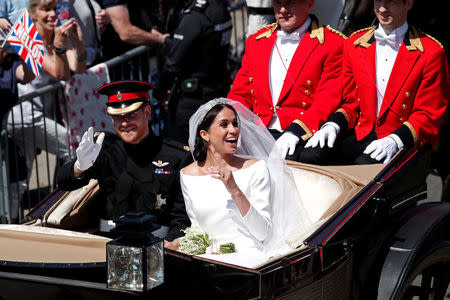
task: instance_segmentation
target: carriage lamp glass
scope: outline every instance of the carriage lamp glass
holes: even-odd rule
[[[120,237],[107,243],[106,249],[107,259],[107,284],[108,288],[138,292],[144,292],[162,284],[164,281],[164,261],[163,257],[164,251],[163,244],[163,240],[152,235],[151,232],[158,229],[160,226],[153,223],[156,218],[153,216],[140,213],[129,213],[116,220],[116,228],[111,231]]]

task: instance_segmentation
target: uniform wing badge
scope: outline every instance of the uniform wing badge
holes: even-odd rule
[[[169,165],[169,162],[164,162],[160,160],[156,161],[158,162],[154,161],[151,163],[157,167],[161,168],[166,166]]]

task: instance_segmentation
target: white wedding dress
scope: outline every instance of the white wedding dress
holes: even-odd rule
[[[270,196],[270,177],[265,161],[259,160],[248,167],[233,172],[234,180],[250,202],[250,209],[246,215],[242,216],[237,206],[222,181],[209,175],[197,176],[187,175],[181,170],[180,180],[187,213],[191,222],[191,227],[207,233],[219,244],[234,242],[237,253],[248,253],[254,256],[264,256],[264,241],[268,235],[272,225],[271,219]]]

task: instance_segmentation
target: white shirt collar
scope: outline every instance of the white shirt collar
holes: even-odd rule
[[[385,33],[384,29],[380,26],[378,26],[375,32],[375,37],[378,42],[378,37],[389,39],[387,38],[393,38],[395,35],[396,46],[399,47],[403,41],[406,33],[408,30],[408,24],[406,21],[404,24],[394,30],[388,35]]]
[[[282,29],[277,32],[277,39],[284,40],[289,40],[300,41],[303,36],[309,27],[312,21],[310,17],[308,17],[308,18],[304,24],[292,32],[288,33],[281,28]]]

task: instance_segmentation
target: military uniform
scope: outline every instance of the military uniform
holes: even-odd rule
[[[148,126],[147,119],[150,115],[148,90],[154,87],[150,83],[129,80],[110,83],[99,88],[96,93],[108,95],[106,112],[113,117],[114,127],[117,134],[109,133],[100,133],[95,141],[92,127],[84,134],[77,151],[77,159],[64,165],[59,171],[57,177],[58,187],[63,190],[75,190],[87,184],[91,178],[99,181],[98,204],[100,218],[107,220],[114,220],[128,212],[133,211],[145,212],[157,216],[161,225],[169,226],[169,231],[165,239],[171,240],[182,235],[180,231],[190,224],[189,219],[186,213],[179,180],[179,170],[193,160],[182,144],[156,136]],[[134,141],[126,142],[122,139],[129,135],[123,133],[129,126],[136,132]],[[142,114],[134,113],[142,110]]]
[[[340,103],[342,92],[342,53],[345,36],[328,26],[323,26],[315,16],[311,15],[312,23],[302,38],[292,58],[277,104],[274,105],[270,89],[269,76],[269,63],[272,50],[275,44],[280,27],[276,24],[265,26],[247,39],[246,48],[241,67],[233,83],[232,88],[227,97],[242,103],[260,117],[266,127],[271,120],[274,112],[277,113],[282,130],[291,131],[304,140],[312,136],[336,109]]]
[[[170,226],[169,236],[175,236],[190,222],[184,210],[184,201],[181,193],[179,181],[179,171],[188,154],[179,143],[169,140],[164,141],[151,132],[142,142],[136,145],[124,143],[116,134],[106,133],[101,151],[93,166],[84,172],[80,178],[75,178],[73,174],[73,166],[75,161],[69,162],[60,168],[57,178],[58,187],[64,190],[73,190],[86,185],[93,178],[98,180],[100,188],[98,198],[102,202],[100,216],[104,219],[115,219],[130,211],[143,211],[157,216],[161,225]]]
[[[416,145],[420,146],[426,143],[436,144],[438,139],[438,131],[441,119],[448,103],[449,93],[447,56],[441,44],[431,37],[416,30],[413,26],[409,26],[403,42],[400,47],[387,86],[378,116],[376,112],[377,95],[375,73],[375,49],[376,45],[374,35],[376,26],[357,31],[346,41],[344,53],[344,102],[329,120],[338,124],[342,130],[354,129],[358,141],[362,140],[375,129],[377,140],[393,133],[400,137],[405,147],[410,148]]]
[[[337,124],[341,129],[335,144],[333,148],[308,148],[301,154],[309,159],[302,159],[306,163],[325,164],[367,164],[380,162],[363,153],[373,141],[395,134],[399,137],[405,148],[419,147],[427,143],[434,146],[438,140],[439,125],[448,103],[449,92],[448,79],[448,64],[445,51],[439,42],[429,36],[418,31],[410,25],[407,31],[398,51],[386,88],[379,111],[377,116],[377,95],[378,91],[376,79],[376,42],[374,36],[376,26],[354,32],[346,41],[344,47],[344,99],[337,111],[330,116],[329,121]]]
[[[188,122],[190,117],[200,105],[213,98],[225,96],[229,89],[230,79],[226,64],[230,43],[232,24],[231,17],[226,6],[226,2],[221,0],[198,0],[190,3],[183,12],[179,23],[172,35],[165,40],[165,62],[160,75],[160,79],[154,94],[155,98],[162,98],[166,91],[171,90],[169,102],[169,136],[186,144],[188,137]]]

